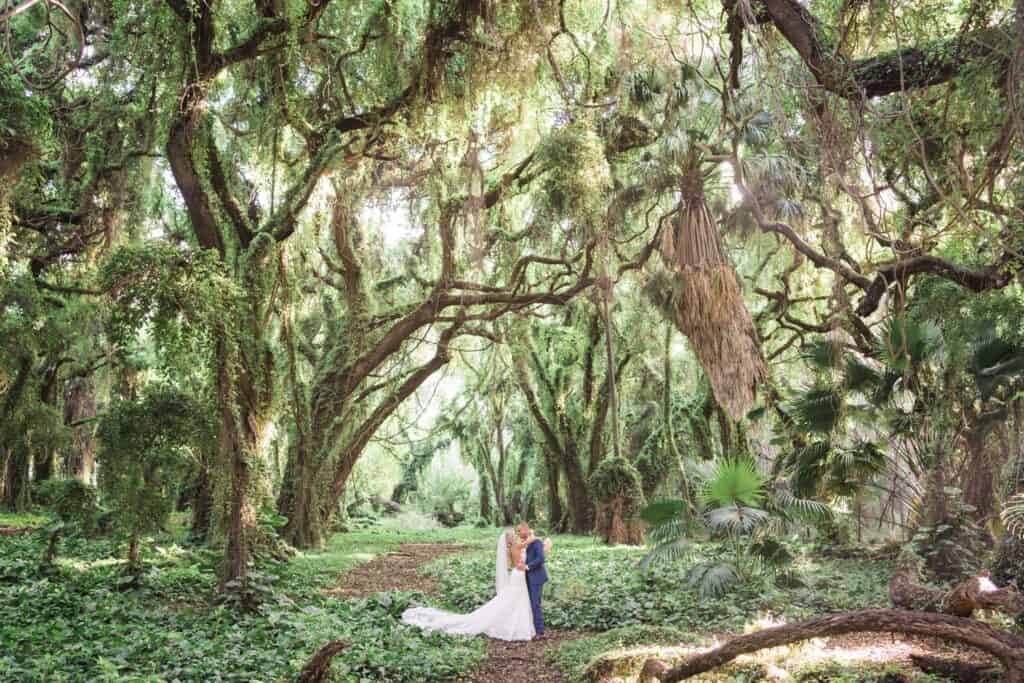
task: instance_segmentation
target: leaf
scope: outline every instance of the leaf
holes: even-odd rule
[[[719,596],[731,585],[738,581],[739,576],[732,564],[724,563],[701,563],[692,568],[688,574],[687,579],[690,585],[696,587],[702,596]]]
[[[655,502],[645,507],[640,513],[641,519],[651,525],[655,525],[660,524],[684,514],[688,510],[688,505],[686,501],[681,499],[674,499]]]
[[[1024,494],[1018,494],[1011,497],[1007,503],[1001,514],[1001,518],[1006,530],[1019,538],[1024,539]]]
[[[702,493],[702,499],[706,503],[722,507],[731,505],[757,506],[764,498],[763,487],[766,480],[751,460],[741,458],[717,461],[709,478],[705,481]]]
[[[737,532],[747,532],[766,522],[770,516],[766,511],[760,509],[735,505],[714,508],[705,514],[705,519],[711,528]]]

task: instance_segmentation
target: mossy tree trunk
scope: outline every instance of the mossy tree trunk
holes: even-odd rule
[[[66,450],[63,460],[63,468],[66,475],[77,478],[86,483],[92,483],[95,461],[95,441],[94,437],[95,425],[92,421],[96,414],[95,386],[89,377],[76,377],[69,382],[65,392],[63,412],[64,424],[72,429],[71,444]]]

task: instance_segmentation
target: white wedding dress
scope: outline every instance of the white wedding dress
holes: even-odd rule
[[[458,635],[474,635],[485,634],[493,638],[508,641],[518,641],[531,640],[535,634],[531,606],[524,572],[518,569],[508,570],[508,554],[505,542],[505,533],[498,540],[496,556],[496,596],[478,609],[468,614],[457,614],[434,608],[420,607],[406,609],[401,618],[403,623],[429,630],[435,630]]]

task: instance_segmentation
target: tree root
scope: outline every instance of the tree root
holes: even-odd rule
[[[333,658],[349,646],[349,642],[337,640],[328,643],[318,650],[302,670],[296,683],[327,683]]]
[[[652,675],[645,679],[671,683],[717,668],[732,661],[741,655],[811,639],[857,632],[886,632],[935,637],[964,644],[982,651],[998,659],[1006,670],[1005,683],[1024,683],[1024,639],[979,621],[949,615],[890,609],[868,609],[817,617],[790,624],[766,629],[735,638],[714,649],[691,657],[678,666],[659,671],[657,664],[648,663],[644,669]]]

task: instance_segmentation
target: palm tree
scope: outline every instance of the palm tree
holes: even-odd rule
[[[830,514],[829,508],[818,502],[794,496],[784,484],[767,476],[748,458],[725,458],[706,463],[686,463],[693,471],[689,478],[698,488],[697,504],[681,499],[666,500],[649,505],[640,514],[650,526],[648,538],[653,546],[641,562],[642,568],[657,562],[673,561],[689,555],[689,538],[699,532],[723,541],[729,553],[727,559],[706,561],[694,565],[688,572],[688,582],[705,595],[720,594],[737,581],[748,580],[757,572],[775,572],[792,562],[788,549],[773,537],[796,521],[823,518]]]

